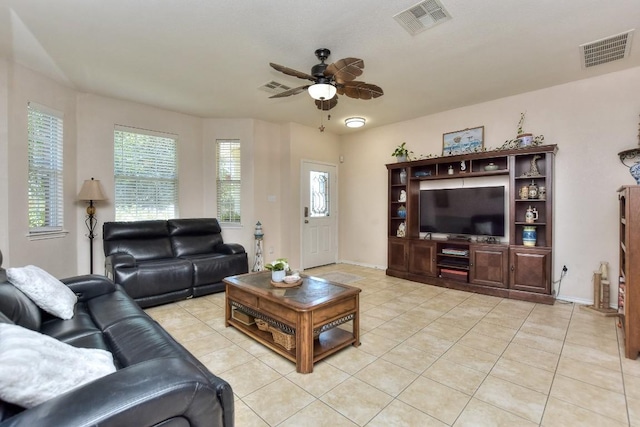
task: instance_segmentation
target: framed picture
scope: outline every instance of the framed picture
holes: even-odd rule
[[[483,142],[484,126],[480,126],[443,134],[443,156],[448,156],[468,153],[482,151],[483,147]]]

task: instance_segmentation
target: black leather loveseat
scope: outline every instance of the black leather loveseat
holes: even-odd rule
[[[103,226],[103,240],[105,256],[105,274],[118,284],[122,285],[126,292],[143,308],[198,296],[224,291],[224,284],[222,280],[226,277],[248,272],[248,261],[246,251],[241,245],[232,243],[223,243],[220,226],[216,218],[180,219],[125,222],[105,222]]]
[[[0,323],[15,324],[41,333],[75,347],[106,350],[112,353],[116,371],[26,409],[0,399],[0,427],[83,426],[212,426],[232,427],[234,423],[234,396],[229,384],[214,375],[154,321],[117,285],[103,276],[89,275],[61,280],[79,297],[70,320],[59,319],[41,310],[23,293],[10,283],[0,278]],[[6,277],[0,268],[0,276]]]

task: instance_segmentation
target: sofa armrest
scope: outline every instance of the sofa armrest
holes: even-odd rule
[[[243,246],[239,244],[233,243],[224,243],[217,245],[215,248],[215,252],[220,253],[222,253],[227,255],[240,254],[245,253],[245,250]]]
[[[105,275],[111,279],[113,279],[115,270],[116,268],[125,267],[136,267],[136,260],[132,255],[124,253],[117,253],[107,256],[105,259]]]
[[[228,409],[226,414],[218,398],[217,385],[212,383],[192,364],[180,358],[165,358],[151,360],[127,367],[20,413],[0,423],[0,427],[35,426],[65,426],[69,427],[92,426],[111,427],[133,425],[155,426],[172,419],[186,421],[186,425],[199,426],[214,426],[233,427],[233,396],[225,405]]]
[[[115,284],[110,280],[104,276],[98,275],[82,275],[63,279],[60,280],[69,287],[78,297],[79,301],[86,301],[101,295],[111,293],[115,291]]]

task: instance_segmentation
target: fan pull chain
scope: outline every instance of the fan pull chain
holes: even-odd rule
[[[323,99],[319,102],[321,102],[320,114],[321,118],[321,123],[319,127],[319,131],[322,132],[324,132],[325,128],[323,124],[323,115],[324,99]]]

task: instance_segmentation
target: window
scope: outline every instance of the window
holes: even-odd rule
[[[217,168],[217,212],[218,222],[230,224],[241,224],[241,145],[239,140],[216,140],[216,146]]]
[[[28,113],[28,209],[29,233],[57,232],[63,230],[63,124],[62,113],[29,102],[27,109]]]
[[[114,134],[115,216],[116,221],[126,221],[164,219],[176,218],[177,214],[178,187],[177,170],[177,140],[174,136],[136,129],[120,127],[116,127]]]
[[[310,194],[311,198],[310,203],[311,208],[310,215],[312,218],[319,217],[326,217],[330,215],[329,182],[329,172],[314,171],[310,171]]]

